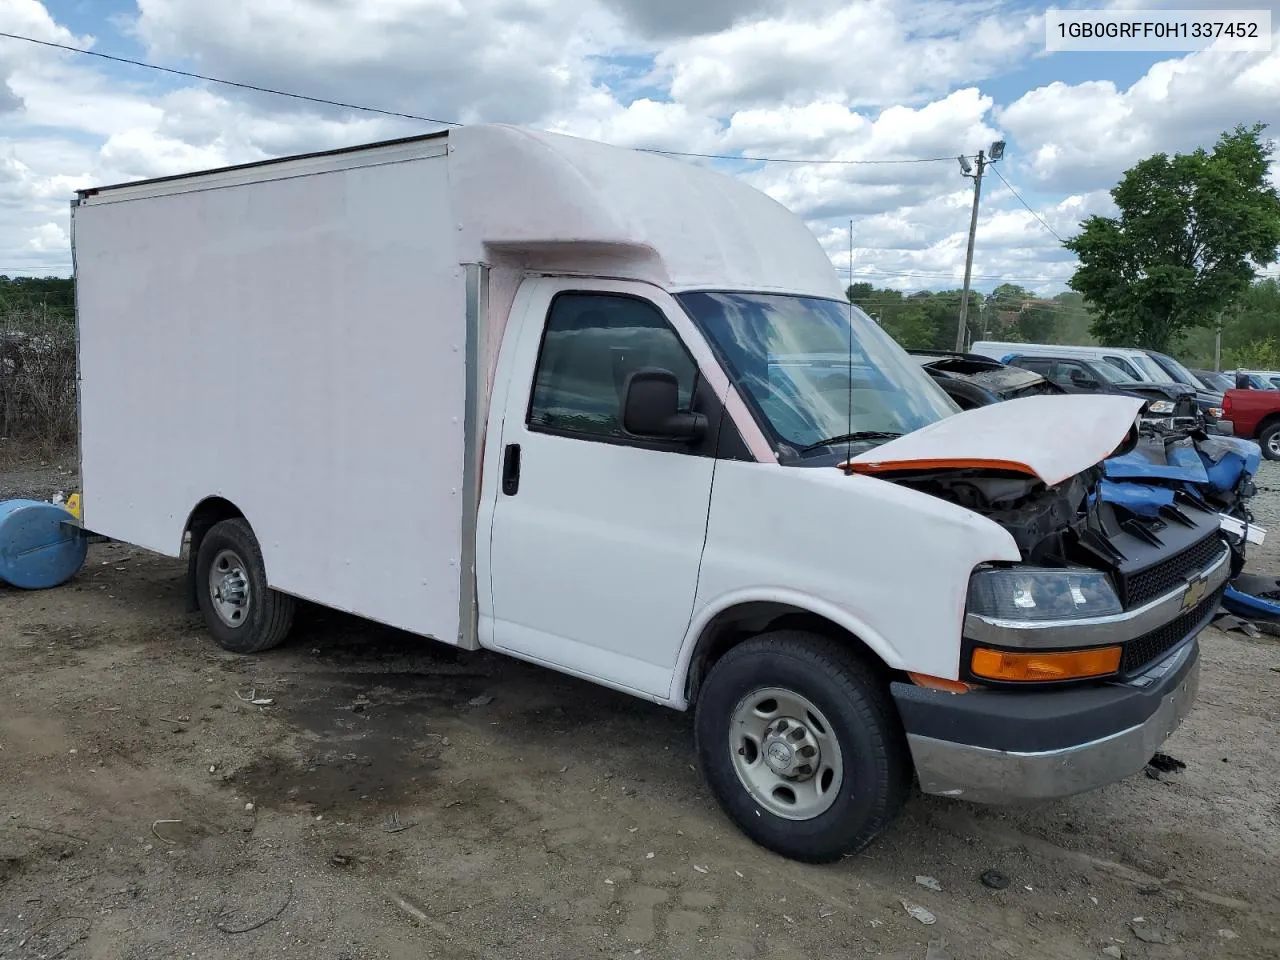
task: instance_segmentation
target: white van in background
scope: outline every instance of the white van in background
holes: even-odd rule
[[[1149,356],[1143,350],[1127,348],[1076,346],[990,341],[976,341],[970,348],[969,352],[1003,362],[1011,355],[1032,356],[1074,357],[1104,361],[1118,368],[1128,377],[1137,382],[1164,383],[1172,382],[1172,378]]]

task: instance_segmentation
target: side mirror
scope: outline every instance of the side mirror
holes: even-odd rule
[[[700,439],[708,428],[705,415],[680,410],[678,378],[670,370],[656,368],[646,368],[630,373],[626,384],[622,426],[627,433],[640,437],[693,441]]]

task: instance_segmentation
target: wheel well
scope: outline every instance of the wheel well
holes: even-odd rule
[[[1263,433],[1271,426],[1280,423],[1280,412],[1269,414],[1260,421],[1255,432],[1255,437],[1260,438]]]
[[[706,676],[717,661],[736,645],[761,633],[783,629],[803,630],[842,641],[861,651],[868,663],[878,669],[886,683],[901,673],[888,667],[879,656],[858,637],[843,627],[826,618],[805,609],[781,602],[760,601],[741,604],[720,612],[701,632],[692,655],[685,683],[686,700],[692,705]]]
[[[187,591],[187,604],[188,612],[196,612],[199,608],[196,596],[195,569],[197,556],[204,536],[216,524],[226,519],[244,518],[243,512],[233,503],[225,498],[214,496],[202,500],[192,511],[188,518],[184,532],[184,538],[189,533]]]
[[[204,499],[194,508],[189,516],[184,532],[191,534],[193,549],[198,547],[198,540],[209,529],[217,523],[226,519],[243,518],[244,514],[235,504],[224,498],[215,496]]]

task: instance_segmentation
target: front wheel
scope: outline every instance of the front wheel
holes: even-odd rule
[[[1280,461],[1280,421],[1269,425],[1261,432],[1258,442],[1265,458],[1274,461]]]
[[[260,546],[247,521],[238,518],[221,521],[209,529],[200,542],[195,569],[197,599],[208,628],[220,646],[232,652],[246,654],[257,653],[277,646],[285,640],[292,626],[296,605],[294,598],[268,588]]]
[[[725,813],[756,843],[788,858],[811,863],[831,862],[865,848],[893,821],[905,801],[911,778],[908,746],[886,687],[862,658],[845,644],[802,631],[778,631],[749,640],[730,650],[711,670],[698,697],[695,719],[697,750],[702,772]]]

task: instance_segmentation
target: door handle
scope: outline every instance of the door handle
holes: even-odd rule
[[[504,455],[502,477],[502,492],[509,497],[517,494],[520,480],[521,450],[520,445],[515,443],[506,445]]]

